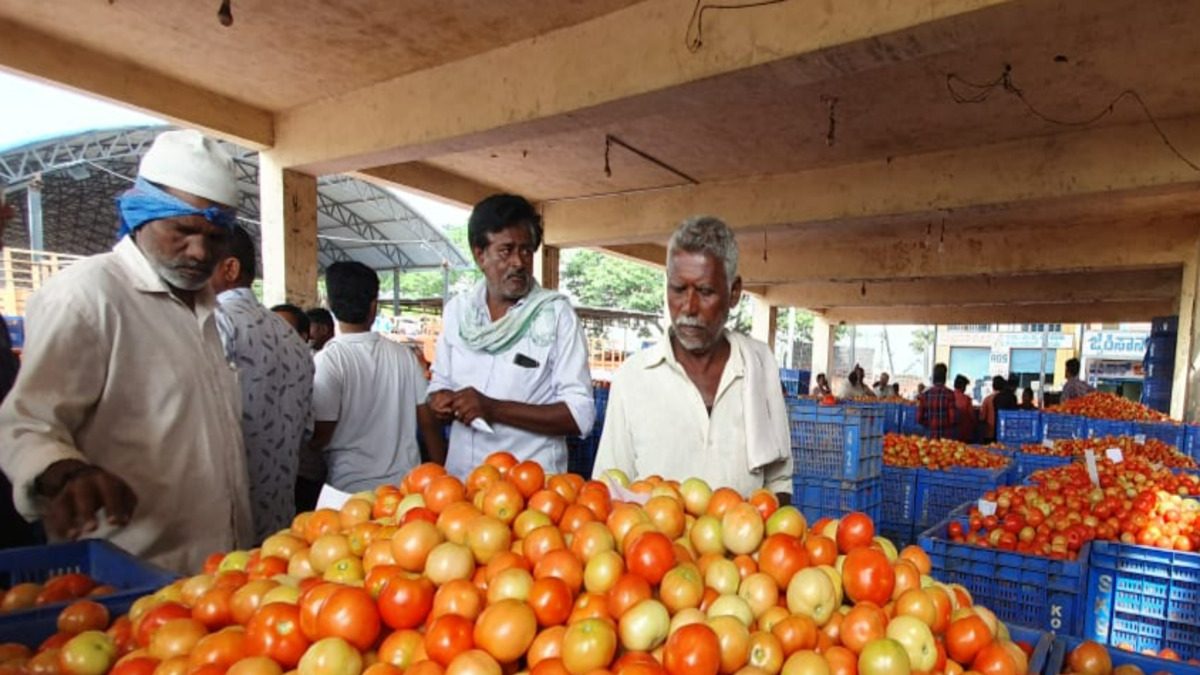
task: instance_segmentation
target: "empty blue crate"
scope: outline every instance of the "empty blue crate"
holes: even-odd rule
[[[112,617],[125,613],[137,598],[151,593],[175,580],[177,575],[140,560],[108,542],[97,540],[84,540],[75,542],[35,547],[16,548],[0,551],[0,587],[8,588],[18,583],[33,582],[41,583],[56,575],[75,572],[86,574],[99,583],[115,586],[117,591],[108,595],[91,598],[107,607]],[[64,602],[0,615],[0,642],[16,642],[35,647],[43,640],[56,632],[56,617],[68,603]]]
[[[1186,452],[1189,428],[1183,425],[1170,422],[1140,422],[1134,424],[1133,434],[1142,435],[1148,439],[1153,438],[1173,446],[1182,452]]]
[[[1040,442],[1042,438],[1041,413],[1037,411],[1002,410],[998,412],[997,433],[997,441],[1006,444],[1019,444]]]
[[[1077,416],[1046,412],[1041,415],[1042,439],[1057,439],[1086,438],[1086,427],[1085,418]]]
[[[1172,316],[1157,317],[1152,319],[1151,328],[1151,334],[1154,336],[1173,336],[1177,334],[1178,326],[1178,315]]]
[[[917,469],[916,505],[914,511],[914,518],[918,531],[923,530],[945,519],[957,508],[965,503],[976,501],[986,493],[1006,484],[1009,466],[996,469],[975,469],[953,468],[942,471]]]
[[[1098,541],[1093,543],[1089,572],[1088,594],[1083,636],[1113,646],[1128,644],[1138,651],[1172,649],[1183,659],[1200,658],[1200,554],[1177,552],[1148,547]]]
[[[914,518],[915,514],[917,494],[917,469],[884,466],[882,473],[882,510],[879,528],[881,534],[898,544],[905,545],[915,542],[916,531]]]
[[[1146,340],[1146,349],[1144,359],[1146,361],[1168,362],[1174,360],[1176,347],[1176,336],[1172,334],[1167,335],[1158,335],[1152,336]]]
[[[1054,633],[1078,635],[1081,630],[1087,579],[1087,561],[1091,543],[1085,544],[1075,561],[1059,560],[1016,552],[985,548],[949,541],[946,532],[951,519],[947,519],[920,534],[918,544],[929,554],[932,566],[932,577],[945,583],[960,583],[971,593],[975,602],[990,609],[1003,621]],[[956,518],[966,527],[966,519]]]
[[[877,477],[858,481],[847,481],[799,476],[793,476],[793,504],[799,507],[810,523],[824,517],[839,518],[849,512],[860,511],[865,513],[878,523],[881,516],[882,496],[882,479]]]
[[[1134,435],[1134,427],[1133,423],[1126,421],[1101,419],[1085,418],[1085,426],[1086,430],[1085,437],[1090,438],[1096,438],[1130,436]]]
[[[793,406],[791,412],[791,436],[794,470],[795,475],[852,481],[879,477],[882,467],[882,412],[875,407],[846,405],[836,406],[818,406],[807,407]]]
[[[1195,675],[1198,667],[1177,661],[1170,661],[1110,646],[1108,650],[1113,667],[1126,666],[1136,666],[1142,673],[1166,673],[1170,675]],[[1067,656],[1083,642],[1083,638],[1071,636],[1057,636],[1052,646],[1043,671],[1034,671],[1031,664],[1030,673],[1043,672],[1049,675],[1058,675],[1067,670]]]
[[[1067,456],[1055,456],[1043,455],[1021,452],[1016,457],[1017,472],[1022,482],[1027,482],[1031,474],[1042,469],[1048,469],[1066,465],[1072,462],[1074,458]]]

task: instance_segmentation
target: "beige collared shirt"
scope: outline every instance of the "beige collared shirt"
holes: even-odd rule
[[[132,553],[177,571],[197,571],[207,554],[253,544],[245,456],[240,429],[240,396],[235,371],[225,359],[215,323],[215,299],[207,287],[196,294],[194,312],[172,294],[131,239],[125,237],[111,252],[84,260],[51,278],[29,302],[26,318],[27,336],[20,375],[0,410],[0,466],[13,484],[16,507],[29,519],[39,515],[32,493],[33,480],[57,460],[78,459],[95,464],[124,479],[140,499],[131,523],[117,530],[102,524],[100,535]]]
[[[747,497],[755,489],[766,487],[773,492],[792,493],[792,458],[773,463],[756,472],[749,469],[743,389],[745,385],[745,362],[738,348],[733,346],[720,380],[711,413],[707,410],[700,392],[675,358],[668,337],[661,342],[631,357],[618,371],[612,381],[604,428],[593,470],[594,477],[611,468],[621,469],[632,479],[654,475],[677,480],[695,477],[703,479],[713,488],[730,487]],[[762,397],[782,396],[782,389],[762,392]],[[768,349],[765,345],[746,340],[748,348]]]

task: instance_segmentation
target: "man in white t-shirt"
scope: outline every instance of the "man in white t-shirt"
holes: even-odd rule
[[[422,369],[409,348],[369,331],[377,314],[378,276],[369,268],[358,262],[342,262],[331,265],[325,273],[330,307],[338,323],[339,333],[316,354],[313,399],[315,426],[312,448],[323,450],[328,469],[326,484],[344,492],[357,492],[399,482],[407,472],[421,462],[417,438],[418,426],[433,462],[445,463],[445,446],[440,429],[426,403],[426,383]]]

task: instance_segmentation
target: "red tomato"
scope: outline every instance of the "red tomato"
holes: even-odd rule
[[[474,629],[474,622],[458,615],[448,614],[435,619],[429,627],[424,638],[424,647],[428,657],[445,667],[458,655],[474,647],[473,633]]]
[[[214,665],[219,667],[222,672],[235,663],[249,655],[246,649],[247,633],[242,627],[231,627],[206,635],[197,642],[188,656],[190,669],[194,670],[206,665]]]
[[[852,550],[847,554],[843,564],[843,582],[847,596],[856,602],[865,601],[872,602],[881,607],[890,601],[895,585],[895,574],[885,554],[878,550],[870,548],[858,548]]]
[[[548,576],[535,580],[530,590],[527,602],[534,612],[540,626],[545,627],[562,624],[567,620],[573,608],[573,600],[571,588],[562,580],[553,576]],[[520,463],[514,470],[520,468]]]
[[[777,533],[767,537],[761,545],[758,556],[758,565],[760,570],[772,577],[780,588],[785,588],[795,573],[809,564],[809,554],[797,537],[782,533]]]
[[[720,664],[720,649],[717,634],[705,624],[697,623],[681,627],[669,636],[665,646],[663,664],[668,675],[717,675]]]
[[[373,645],[380,632],[380,614],[377,610],[375,602],[365,590],[353,587],[341,587],[330,595],[319,611],[317,622],[317,629],[321,637],[339,637],[345,640],[360,651],[365,651]],[[386,594],[386,586],[381,598]]]
[[[411,578],[397,576],[389,580],[383,587],[378,596],[378,613],[384,624],[394,629],[416,628],[424,623],[432,608],[435,592],[432,582],[423,577]]]
[[[980,616],[972,614],[952,622],[947,629],[945,641],[948,656],[953,660],[961,664],[971,664],[982,648],[992,641],[993,637],[987,625]]]
[[[148,611],[141,619],[137,626],[137,644],[142,647],[147,647],[154,632],[165,623],[174,619],[191,618],[191,611],[181,604],[173,602],[166,602]]]
[[[295,605],[277,602],[268,604],[258,609],[251,618],[246,628],[246,650],[248,654],[268,657],[276,661],[286,669],[294,668],[311,642],[301,630],[301,609]]]
[[[108,675],[152,675],[160,662],[159,660],[148,656],[119,660]]]
[[[211,630],[215,630],[235,623],[233,618],[231,601],[235,591],[227,588],[221,588],[213,587],[200,596],[192,607],[192,617],[198,620]]]
[[[62,610],[57,619],[57,626],[59,631],[75,634],[88,630],[105,630],[109,624],[109,611],[105,606],[91,600],[77,600]]]
[[[868,546],[872,543],[875,532],[874,524],[870,517],[860,512],[852,512],[843,517],[839,523],[836,535],[836,541],[840,552],[847,553],[856,548]]]
[[[666,573],[675,563],[674,549],[670,540],[660,532],[644,532],[634,540],[626,552],[626,568],[632,573],[641,576],[651,584],[658,584]]]

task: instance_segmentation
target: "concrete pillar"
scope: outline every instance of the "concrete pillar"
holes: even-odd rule
[[[1179,309],[1177,339],[1170,414],[1172,418],[1194,422],[1200,419],[1200,373],[1197,369],[1200,345],[1200,323],[1197,316],[1197,302],[1200,297],[1200,244],[1183,267]]]
[[[756,339],[766,343],[774,350],[777,328],[778,308],[769,304],[763,299],[759,297],[752,297],[752,312],[751,335]]]
[[[548,289],[557,290],[559,286],[560,248],[544,245],[534,254],[534,276],[538,279],[541,286]]]
[[[42,176],[38,173],[26,187],[27,199],[27,209],[29,244],[31,250],[39,252],[44,250],[43,221],[42,195],[43,185]],[[34,260],[41,259],[35,255]]]
[[[268,306],[285,302],[307,308],[317,305],[318,250],[317,233],[317,190],[315,177],[281,168],[269,152],[260,153],[259,172],[264,301]]]
[[[817,374],[825,373],[831,383],[833,379],[832,374],[836,326],[820,315],[814,317],[812,330],[813,344],[811,373],[812,371],[812,382],[816,382]]]

